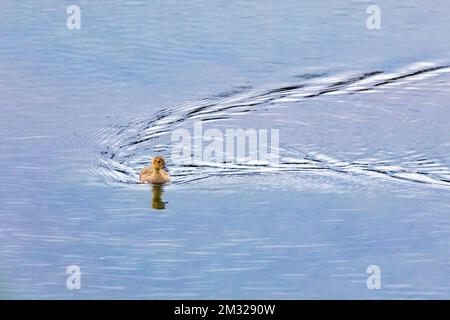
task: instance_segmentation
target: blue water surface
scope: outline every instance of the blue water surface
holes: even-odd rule
[[[230,1],[89,1],[76,1],[81,10],[81,30],[68,30],[66,9],[73,1],[0,1],[0,204],[0,298],[7,299],[217,299],[298,299],[302,298],[411,299],[450,299],[450,37],[449,2],[445,0],[391,1],[300,1],[296,0]],[[258,164],[238,165],[204,162],[189,166],[173,162],[171,134],[177,129],[193,130],[195,120],[223,132],[230,128],[280,129],[280,162],[269,166]],[[137,184],[138,171],[157,153],[166,156],[173,182],[163,188],[164,211],[154,209],[155,188]],[[66,268],[72,264],[81,268],[81,290],[68,290]],[[367,6],[375,4],[381,8],[381,29],[367,29]],[[371,265],[380,266],[381,289],[368,290],[366,269]]]

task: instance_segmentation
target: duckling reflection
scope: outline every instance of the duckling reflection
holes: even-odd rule
[[[158,210],[164,210],[165,208],[165,204],[168,202],[163,201],[162,196],[164,192],[164,188],[163,185],[153,185],[152,188],[152,208]]]

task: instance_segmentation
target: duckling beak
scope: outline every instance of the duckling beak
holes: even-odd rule
[[[166,165],[165,163],[162,168],[164,170],[167,172],[169,172],[169,170],[167,166]]]

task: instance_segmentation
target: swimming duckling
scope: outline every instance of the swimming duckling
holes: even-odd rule
[[[164,157],[158,156],[152,159],[151,167],[145,168],[141,170],[140,175],[140,182],[147,183],[158,184],[162,184],[170,182],[170,176],[166,167]]]

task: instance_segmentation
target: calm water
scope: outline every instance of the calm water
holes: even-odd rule
[[[80,299],[103,298],[370,298],[450,298],[450,29],[448,1],[380,1],[382,30],[368,30],[366,25],[368,1],[135,1],[77,1],[81,9],[81,30],[66,29],[67,1],[0,1],[0,171],[0,298],[59,298]],[[171,133],[180,127],[192,131],[194,121],[202,121],[205,128],[280,129],[280,163],[268,165],[226,165],[204,162],[188,166],[171,161]],[[137,183],[138,172],[154,154],[166,155],[174,182],[160,191]],[[82,269],[81,290],[66,289],[66,267],[77,264]],[[368,290],[366,269],[370,264],[381,267],[381,290]]]

